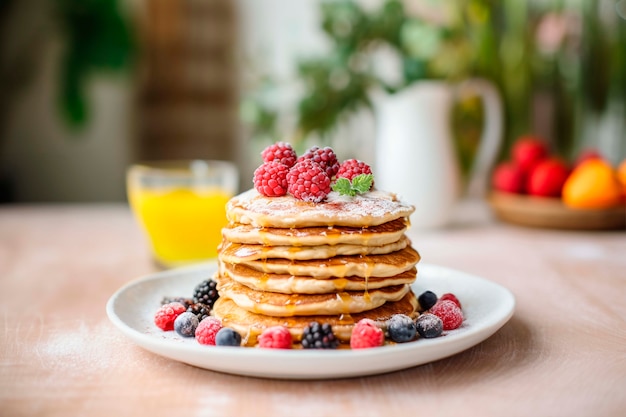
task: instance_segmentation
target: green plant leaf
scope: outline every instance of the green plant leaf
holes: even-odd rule
[[[332,186],[333,191],[337,192],[342,195],[355,196],[356,194],[368,192],[371,187],[373,182],[373,174],[361,174],[354,177],[351,181],[346,178],[338,178]]]

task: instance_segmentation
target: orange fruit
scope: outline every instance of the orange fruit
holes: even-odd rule
[[[622,204],[622,185],[618,177],[617,172],[608,162],[598,159],[591,159],[584,162],[574,169],[566,181],[563,187],[562,198],[564,203],[572,208],[591,209],[600,209],[614,207]]]

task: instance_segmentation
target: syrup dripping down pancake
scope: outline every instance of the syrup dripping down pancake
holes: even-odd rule
[[[362,312],[376,308],[388,301],[396,301],[402,298],[411,288],[407,285],[398,285],[364,291],[344,291],[336,293],[322,294],[286,294],[255,290],[224,276],[217,276],[219,296],[231,299],[241,308],[256,313],[273,316],[333,315]]]
[[[220,264],[220,274],[229,277],[239,283],[258,291],[267,291],[288,294],[320,294],[347,291],[363,291],[397,285],[414,283],[417,272],[415,267],[408,271],[389,277],[370,277],[366,278],[353,276],[341,278],[333,277],[320,279],[304,276],[296,276],[285,274],[270,274],[257,271],[243,265],[231,264]]]
[[[312,246],[345,244],[367,246],[380,246],[396,242],[403,236],[408,227],[408,221],[402,217],[379,225],[367,227],[325,226],[294,228],[256,227],[248,224],[232,223],[222,229],[222,233],[225,240],[230,242],[244,244],[260,244],[270,246]]]
[[[231,299],[221,298],[215,303],[212,314],[221,320],[223,325],[232,328],[240,333],[243,337],[243,345],[248,346],[254,346],[257,342],[257,338],[265,328],[276,326],[286,326],[292,334],[293,339],[297,342],[301,341],[304,328],[312,321],[330,324],[337,338],[343,342],[349,342],[354,324],[360,320],[366,318],[373,320],[382,327],[395,314],[404,314],[414,318],[416,315],[417,303],[415,295],[410,291],[399,300],[394,302],[388,302],[377,308],[361,313],[334,315],[325,315],[282,317],[268,316],[251,312],[238,307]]]
[[[280,197],[266,197],[261,195],[253,188],[232,198],[227,204],[226,211],[230,222],[253,225],[258,227],[295,228],[315,226],[337,226],[366,227],[378,225],[400,218],[407,218],[415,210],[414,206],[399,200],[396,194],[376,190],[350,197],[340,195],[334,191],[328,194],[326,201],[319,203],[311,203],[298,200],[289,195]]]

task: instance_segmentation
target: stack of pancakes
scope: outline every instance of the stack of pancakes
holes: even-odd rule
[[[301,340],[304,328],[311,322],[329,323],[338,339],[348,343],[354,323],[366,317],[382,324],[394,314],[416,315],[417,301],[410,288],[417,275],[416,265],[420,257],[406,236],[409,216],[415,208],[397,199],[396,195],[378,190],[351,197],[342,196],[332,191],[324,203],[305,203],[290,196],[265,197],[253,189],[232,198],[227,205],[228,226],[223,229],[223,240],[219,249],[217,279],[220,296],[212,312],[223,324],[238,331],[244,337],[244,344],[252,346],[265,328],[278,325],[287,326],[296,342]]]

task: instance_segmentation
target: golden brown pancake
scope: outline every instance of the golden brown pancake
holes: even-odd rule
[[[220,275],[227,276],[240,283],[258,291],[268,291],[289,294],[314,294],[347,291],[362,291],[380,288],[393,285],[410,284],[415,281],[417,271],[415,267],[392,277],[372,277],[366,278],[353,276],[341,278],[332,277],[324,279],[320,279],[304,276],[296,276],[285,274],[270,274],[261,272],[239,264],[220,264]]]
[[[327,226],[292,228],[258,227],[247,224],[231,223],[221,230],[225,241],[244,244],[260,244],[270,246],[313,246],[324,245],[353,244],[367,246],[379,246],[399,241],[408,228],[408,221],[402,217],[379,225],[368,227]]]
[[[239,262],[240,263],[262,272],[280,274],[287,274],[301,276],[309,276],[319,278],[341,277],[353,276],[368,277],[372,276],[383,277],[397,275],[414,267],[420,259],[419,253],[409,246],[401,250],[390,254],[376,255],[370,255],[338,256],[321,260],[310,260],[294,261],[277,258]]]
[[[327,197],[326,201],[319,203],[304,202],[289,195],[278,197],[266,197],[260,194],[253,188],[232,198],[227,204],[226,210],[229,221],[244,224],[248,224],[259,227],[288,228],[295,228],[315,226],[338,226],[365,227],[378,225],[400,218],[407,218],[415,210],[414,206],[399,200],[396,194],[383,191],[375,190],[352,197],[342,196],[335,192],[331,192]]]
[[[349,342],[353,325],[362,319],[367,318],[373,320],[383,328],[393,314],[403,314],[413,317],[417,316],[416,310],[417,304],[415,295],[410,291],[398,301],[388,302],[377,308],[365,312],[352,314],[285,317],[276,317],[253,313],[238,307],[232,300],[225,298],[220,298],[215,304],[211,314],[221,320],[223,325],[232,328],[240,333],[243,337],[243,346],[254,346],[257,342],[257,338],[265,328],[275,326],[286,326],[291,333],[294,341],[299,342],[302,338],[303,329],[312,321],[330,324],[337,338],[344,342]]]
[[[409,290],[409,285],[397,285],[365,291],[344,291],[336,293],[322,294],[287,294],[264,291],[258,291],[241,284],[227,277],[219,276],[217,279],[220,298],[230,298],[241,308],[255,313],[276,316],[332,315],[350,313],[356,313],[376,308],[388,301],[396,301],[402,298]]]
[[[323,259],[339,256],[364,255],[372,255],[387,254],[401,250],[407,247],[411,243],[406,236],[402,236],[399,241],[380,246],[366,246],[350,244],[327,245],[313,246],[269,246],[261,245],[241,244],[223,241],[219,249],[221,260],[226,263],[237,263],[262,259],[275,258],[280,258],[292,260],[300,260]]]

